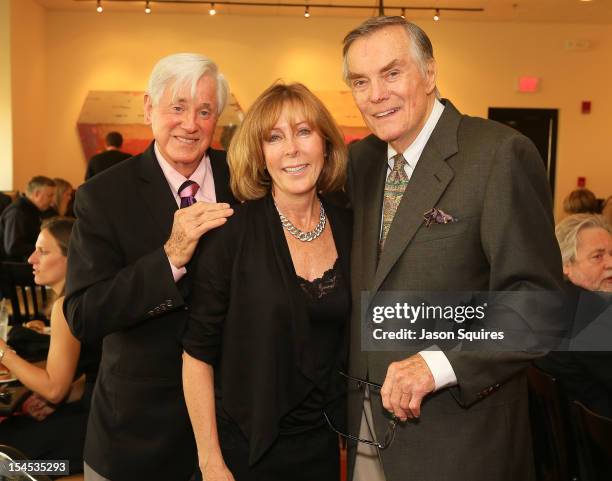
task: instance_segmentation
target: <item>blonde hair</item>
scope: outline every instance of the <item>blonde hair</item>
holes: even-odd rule
[[[266,170],[262,144],[278,120],[284,107],[288,107],[293,117],[302,113],[306,122],[323,138],[325,145],[325,161],[317,182],[317,190],[323,193],[337,191],[343,188],[346,177],[347,149],[340,131],[332,116],[319,99],[306,87],[300,83],[285,84],[276,82],[260,95],[246,114],[244,120],[232,140],[228,150],[228,161],[231,175],[230,186],[235,197],[242,201],[263,198],[271,188],[272,181]]]

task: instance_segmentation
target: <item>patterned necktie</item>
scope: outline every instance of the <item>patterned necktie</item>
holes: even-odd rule
[[[178,191],[178,194],[181,200],[180,205],[180,209],[190,206],[196,202],[195,196],[200,186],[195,182],[190,180],[186,180],[180,187]]]
[[[382,251],[392,222],[409,180],[404,168],[407,162],[401,153],[394,156],[394,162],[393,167],[386,180],[384,192],[383,211],[383,222],[379,245],[379,256]]]

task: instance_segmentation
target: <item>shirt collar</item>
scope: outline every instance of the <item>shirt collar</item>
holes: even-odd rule
[[[416,138],[408,148],[403,153],[405,159],[410,168],[414,169],[422,151],[424,148],[440,118],[444,110],[445,106],[436,98],[431,112],[424,126]],[[392,170],[394,162],[393,157],[399,153],[388,143],[388,150],[387,153],[389,166]]]
[[[207,174],[207,167],[208,162],[203,162],[202,160],[207,158],[207,153],[205,153],[203,159],[201,159],[196,169],[188,179],[180,173],[173,167],[168,162],[161,153],[157,145],[157,142],[154,142],[154,149],[155,155],[166,179],[174,195],[177,196],[180,186],[187,180],[191,180],[197,183],[201,188],[204,184],[204,181]]]

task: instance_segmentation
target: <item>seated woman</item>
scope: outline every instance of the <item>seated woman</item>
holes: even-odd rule
[[[74,220],[67,218],[54,218],[44,222],[37,240],[35,252],[27,260],[33,266],[35,282],[40,285],[47,285],[59,296],[52,308],[50,324],[51,328],[49,351],[45,367],[39,367],[28,362],[15,353],[4,341],[0,339],[0,363],[8,369],[27,387],[36,394],[28,400],[28,416],[14,416],[0,423],[0,443],[15,447],[26,454],[30,459],[69,459],[72,472],[82,467],[83,447],[91,394],[98,369],[100,351],[99,347],[83,347],[70,331],[62,310],[67,261],[66,255]]]
[[[335,374],[345,360],[350,299],[349,286],[349,256],[352,226],[349,212],[326,201],[320,194],[341,190],[346,176],[346,149],[340,131],[322,103],[302,84],[276,84],[267,89],[254,103],[232,141],[228,154],[233,194],[243,202],[225,225],[203,237],[194,269],[191,314],[184,340],[183,372],[185,396],[196,439],[201,470],[206,480],[257,481],[261,480],[330,481],[339,479],[338,437],[326,425],[322,409],[342,390]]]

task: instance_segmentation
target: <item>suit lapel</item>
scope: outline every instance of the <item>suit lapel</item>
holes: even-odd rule
[[[376,292],[407,247],[423,222],[423,214],[435,206],[454,176],[453,171],[445,161],[450,157],[458,152],[457,132],[461,117],[459,113],[449,101],[445,101],[446,107],[420,157],[416,168],[403,196],[390,229],[385,243],[385,247],[378,264],[371,289],[372,293]]]
[[[148,149],[141,155],[140,164],[139,182],[137,188],[141,198],[141,202],[147,207],[156,224],[158,225],[161,243],[165,241],[171,231],[173,221],[174,213],[178,208],[175,198],[173,194],[154,154],[153,143],[151,143]]]
[[[210,158],[214,182],[216,201],[219,203],[225,202],[231,205],[237,203],[231,192],[229,185],[230,181],[229,170],[226,160],[226,154],[225,152],[212,149],[208,149],[208,154]]]

